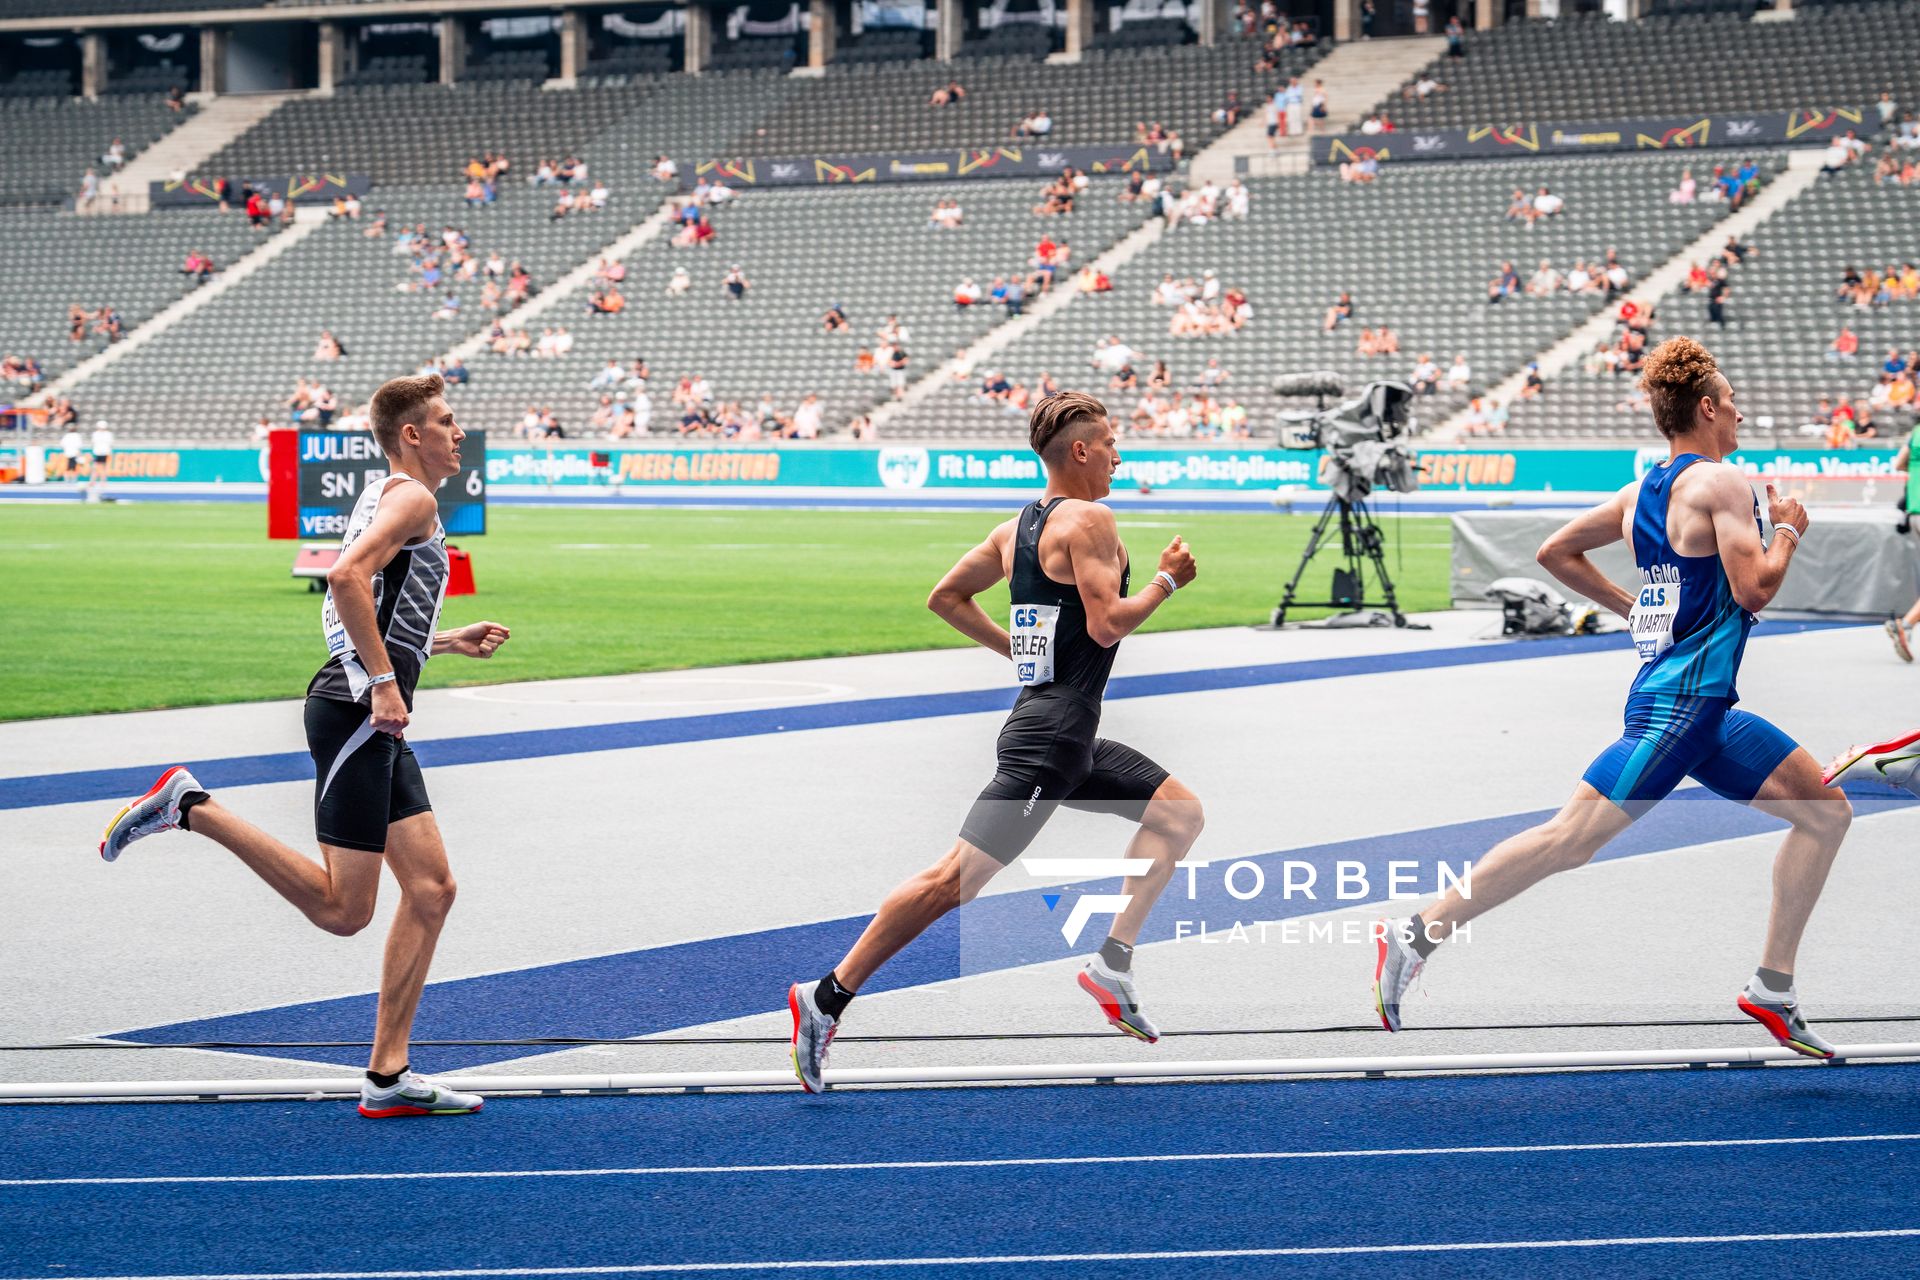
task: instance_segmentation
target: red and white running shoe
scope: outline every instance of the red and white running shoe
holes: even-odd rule
[[[1916,773],[1920,771],[1920,729],[1884,742],[1850,747],[1829,763],[1823,774],[1823,782],[1830,787],[1841,782],[1866,778],[1885,782],[1920,794]]]
[[[144,795],[127,803],[108,824],[99,847],[100,857],[109,862],[115,861],[131,843],[151,835],[182,827],[178,801],[190,791],[204,790],[186,768],[177,766],[166,770]]]

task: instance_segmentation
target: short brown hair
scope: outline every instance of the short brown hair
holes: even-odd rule
[[[416,415],[431,400],[444,394],[446,384],[438,373],[395,378],[385,382],[375,393],[369,406],[372,430],[384,453],[392,456],[400,444],[399,431],[405,423],[417,420]]]
[[[1676,336],[1660,344],[1647,356],[1640,385],[1647,396],[1656,427],[1667,440],[1692,429],[1695,409],[1700,399],[1715,395],[1714,378],[1719,372],[1715,358],[1694,339]]]
[[[1088,393],[1068,391],[1049,395],[1036,404],[1030,415],[1030,444],[1034,452],[1045,459],[1056,441],[1071,438],[1073,432],[1083,424],[1103,422],[1109,415],[1103,402]]]

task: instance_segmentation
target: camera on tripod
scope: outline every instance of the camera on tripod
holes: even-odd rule
[[[1382,380],[1368,383],[1358,397],[1329,406],[1326,401],[1344,396],[1345,388],[1337,374],[1323,371],[1279,377],[1271,386],[1275,395],[1316,398],[1318,407],[1309,411],[1283,411],[1278,415],[1282,447],[1322,450],[1321,479],[1332,495],[1310,534],[1302,559],[1272,616],[1273,625],[1283,625],[1290,608],[1327,607],[1345,611],[1334,625],[1375,625],[1376,615],[1367,612],[1365,569],[1370,562],[1394,626],[1408,627],[1384,560],[1384,533],[1367,506],[1366,497],[1378,486],[1394,492],[1415,492],[1419,487],[1412,454],[1404,441],[1415,429],[1412,388],[1404,383]],[[1344,564],[1335,568],[1329,601],[1296,600],[1299,583],[1337,514]]]

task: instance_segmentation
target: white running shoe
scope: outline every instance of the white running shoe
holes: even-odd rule
[[[1382,920],[1377,923],[1377,950],[1374,992],[1377,1012],[1384,1028],[1390,1032],[1401,1030],[1401,1005],[1403,997],[1420,975],[1425,961],[1411,945],[1412,921],[1408,918],[1400,920]]]
[[[1089,959],[1077,979],[1078,985],[1095,999],[1110,1024],[1123,1033],[1151,1044],[1159,1040],[1157,1026],[1143,1013],[1130,973],[1119,973],[1109,968],[1099,955]]]
[[[181,827],[180,798],[191,791],[204,790],[186,768],[177,766],[166,770],[144,795],[128,803],[108,824],[99,847],[100,857],[109,862],[115,861],[131,843],[151,835]]]
[[[814,984],[796,983],[789,987],[789,1005],[793,1020],[791,1059],[796,1075],[805,1090],[810,1093],[822,1093],[825,1089],[823,1077],[828,1050],[837,1030],[838,1020],[824,1013],[814,1000]]]
[[[369,1079],[364,1080],[358,1110],[366,1118],[471,1114],[481,1110],[485,1101],[480,1095],[453,1091],[417,1073],[408,1071],[391,1087],[382,1088]]]
[[[1850,747],[1829,763],[1823,774],[1823,782],[1830,787],[1845,781],[1868,779],[1882,781],[1920,794],[1920,729],[1884,742]]]
[[[1902,619],[1889,618],[1885,624],[1886,631],[1891,639],[1897,655],[1902,661],[1910,663],[1914,661],[1908,630]]]

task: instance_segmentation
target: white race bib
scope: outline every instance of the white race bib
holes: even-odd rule
[[[1673,631],[1681,599],[1681,586],[1677,567],[1662,565],[1642,571],[1644,581],[1629,615],[1629,626],[1641,663],[1653,661],[1674,644]]]
[[[1017,682],[1024,686],[1047,684],[1054,679],[1055,644],[1060,606],[1016,603],[1012,608],[1010,633],[1012,654]]]

